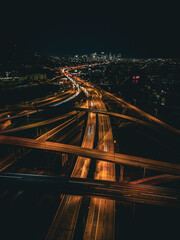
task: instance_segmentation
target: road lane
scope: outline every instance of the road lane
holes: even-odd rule
[[[0,131],[0,134],[12,133],[15,132],[29,129],[50,124],[58,121],[69,117],[77,114],[76,111],[72,111],[72,112],[67,113],[63,115],[50,119],[42,121],[35,123],[30,124],[21,126],[19,127],[14,128],[2,131]]]
[[[46,237],[47,240],[53,239],[62,239],[66,240],[67,239],[73,239],[74,234],[81,204],[82,202],[82,197],[80,196],[62,195],[61,198],[62,199],[53,221]],[[82,144],[81,146],[84,147],[91,149],[93,148],[96,126],[96,115],[92,113],[88,113],[88,118],[85,132]],[[85,178],[87,177],[91,159],[89,158],[81,157],[81,156],[77,158],[74,168],[72,172],[71,177],[80,178]]]
[[[115,201],[111,200],[95,198],[91,198],[89,210],[84,234],[83,239],[88,240],[93,239],[91,240],[98,239],[106,239],[113,240],[115,231]],[[100,150],[109,152],[114,153],[114,147],[112,130],[110,121],[109,116],[98,114],[98,143],[97,148]],[[104,180],[115,181],[115,164],[98,160],[96,164],[96,167],[94,179]],[[106,108],[102,100],[99,96],[99,94],[96,89],[95,97],[92,97],[93,99],[96,98],[95,103],[95,108],[106,111]]]
[[[134,111],[139,113],[139,114],[147,119],[151,122],[154,122],[167,129],[176,133],[180,134],[180,130],[173,127],[167,124],[155,117],[134,106],[133,105],[118,97],[113,94],[110,93],[106,91],[104,91],[105,93],[114,99],[122,104],[123,104],[129,108],[129,109],[134,110]]]
[[[168,174],[159,174],[161,175],[157,175],[143,178],[132,181],[130,182],[133,184],[141,184],[152,185],[156,185],[166,182],[174,181],[178,181],[180,180],[180,176]]]

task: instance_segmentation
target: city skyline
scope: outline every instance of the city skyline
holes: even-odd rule
[[[124,3],[119,6],[115,4],[101,6],[90,4],[86,7],[82,7],[75,4],[68,6],[64,3],[59,7],[53,3],[47,4],[38,2],[35,6],[33,3],[27,5],[23,4],[13,3],[9,6],[4,2],[2,8],[4,10],[1,15],[1,35],[2,35],[0,47],[2,53],[6,54],[6,51],[10,45],[15,44],[21,48],[26,49],[45,55],[65,56],[63,55],[89,54],[93,52],[109,52],[116,53],[121,52],[124,57],[148,58],[155,57],[166,57],[171,58],[176,57],[180,57],[178,26],[179,18],[176,5],[164,3],[156,3],[146,4],[130,3],[132,4]]]

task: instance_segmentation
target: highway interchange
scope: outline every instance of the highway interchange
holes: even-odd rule
[[[138,179],[131,182],[131,185],[125,186],[127,190],[123,193],[123,199],[128,202],[138,202],[150,204],[171,205],[172,200],[175,200],[174,206],[179,206],[179,196],[176,192],[174,196],[169,190],[163,190],[156,188],[141,187],[139,184],[153,181],[154,184],[172,180],[179,180],[180,172],[180,165],[175,163],[158,161],[151,159],[128,155],[114,152],[114,140],[110,116],[118,117],[142,125],[155,131],[159,130],[158,125],[166,130],[178,135],[180,131],[172,127],[119,98],[107,92],[100,91],[96,86],[72,74],[74,70],[89,67],[87,66],[79,66],[69,68],[61,68],[60,73],[70,81],[73,87],[65,93],[55,95],[48,98],[38,100],[29,106],[27,104],[18,106],[18,114],[16,107],[1,109],[0,122],[13,121],[20,118],[25,118],[51,109],[55,109],[66,103],[73,101],[82,93],[86,96],[86,102],[75,107],[69,112],[44,120],[39,121],[35,123],[31,123],[18,126],[16,125],[0,131],[0,143],[24,148],[24,155],[28,154],[32,149],[39,149],[51,152],[73,154],[77,156],[76,160],[69,179],[84,179],[88,178],[90,167],[95,161],[94,178],[94,182],[83,183],[94,188],[95,197],[89,193],[90,201],[88,211],[83,230],[83,239],[115,239],[115,210],[117,195],[122,195],[122,191],[117,187],[124,188],[116,183],[116,164],[121,166],[125,165],[153,170],[164,173],[147,178]],[[47,233],[45,239],[73,239],[83,199],[83,194],[88,194],[84,192],[80,194],[76,190],[76,194],[71,195],[65,191],[65,193],[61,194],[59,206]],[[61,131],[69,127],[80,118],[81,118],[87,114],[87,119],[83,138],[80,146],[76,146],[71,144],[49,141],[54,135],[60,135]],[[137,118],[120,113],[108,112],[103,101],[103,94],[107,95],[133,111],[137,112],[141,116]],[[38,129],[38,127],[49,125],[55,123],[59,124],[33,139],[16,135],[29,129]],[[1,170],[0,180],[3,179],[3,172],[16,162],[15,154],[13,153],[5,157],[0,163],[0,172]],[[99,180],[103,182],[111,182],[111,186],[105,187],[107,193],[102,193],[98,188]],[[117,188],[113,188],[113,182]],[[94,147],[97,140],[96,149]],[[93,191],[90,187],[88,191]],[[132,189],[131,192],[128,188]]]

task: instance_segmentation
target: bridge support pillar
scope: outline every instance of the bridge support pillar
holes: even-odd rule
[[[135,220],[135,202],[133,202],[132,205],[132,219]]]
[[[36,127],[36,136],[38,137],[39,136],[38,127]]]
[[[124,165],[121,164],[120,167],[120,182],[124,181],[123,180],[124,172]]]
[[[143,176],[144,179],[146,172],[146,167],[144,167]]]
[[[64,167],[66,164],[68,160],[68,154],[63,153],[62,156],[62,166]]]

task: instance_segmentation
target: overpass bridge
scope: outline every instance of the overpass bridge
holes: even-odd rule
[[[91,180],[84,178],[79,178],[65,177],[45,175],[32,174],[12,173],[0,173],[0,184],[1,188],[5,189],[8,187],[15,189],[39,191],[63,193],[66,194],[83,196],[104,198],[111,199],[123,202],[135,203],[135,202],[139,203],[164,206],[180,207],[180,192],[175,190],[171,190],[166,188],[158,187],[143,185],[138,185],[127,183],[99,180]]]
[[[180,175],[180,165],[178,164],[169,163],[140,157],[133,156],[117,153],[113,153],[94,149],[90,149],[82,147],[71,145],[65,144],[46,141],[37,141],[33,139],[24,138],[11,136],[0,135],[0,143],[30,148],[39,149],[50,151],[61,152],[65,153],[74,154],[78,156],[89,157],[89,158],[103,160],[108,162],[112,162],[118,164],[125,164],[137,167],[147,168],[177,175]]]
[[[150,123],[136,118],[126,115],[113,112],[105,111],[96,109],[88,108],[73,108],[78,111],[91,112],[98,114],[109,115],[107,116],[112,116],[124,119],[130,121],[140,124],[141,124],[148,127],[155,128],[155,126],[154,125]]]

